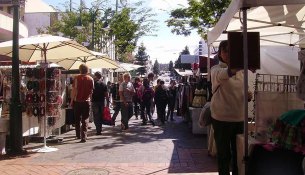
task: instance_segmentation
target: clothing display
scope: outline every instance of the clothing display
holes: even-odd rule
[[[297,152],[301,152],[305,155],[305,110],[301,109],[303,110],[291,110],[283,114],[277,119],[275,125],[271,128],[273,128],[272,135],[272,142],[273,142],[283,148],[296,151]]]
[[[196,107],[200,108],[204,106],[206,102],[206,90],[202,88],[203,89],[195,89],[194,97],[192,103],[192,107]]]

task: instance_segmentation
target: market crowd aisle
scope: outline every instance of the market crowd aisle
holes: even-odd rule
[[[62,144],[51,145],[59,149],[55,152],[45,153],[34,153],[21,157],[8,159],[4,158],[0,161],[0,168],[1,174],[40,174],[46,172],[42,174],[94,174],[98,173],[103,175],[110,174],[128,174],[132,175],[143,174],[193,174],[216,175],[217,168],[216,165],[216,158],[209,157],[207,152],[206,135],[193,135],[188,125],[184,123],[182,118],[176,117],[174,122],[168,122],[166,125],[153,127],[149,125],[141,126],[141,120],[131,119],[130,124],[130,131],[121,133],[119,123],[120,119],[117,120],[117,126],[103,127],[102,135],[95,135],[95,130],[93,127],[88,133],[88,138],[86,143],[79,143],[75,138],[74,130],[62,135],[64,139]],[[30,150],[41,145],[31,143],[24,148]],[[153,117],[156,118],[156,113]]]

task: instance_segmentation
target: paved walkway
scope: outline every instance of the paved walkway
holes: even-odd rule
[[[120,132],[119,121],[115,127],[107,126],[103,128],[102,135],[96,136],[94,128],[90,131],[87,143],[79,143],[79,140],[75,139],[75,131],[73,130],[61,135],[64,141],[60,144],[48,144],[48,146],[58,148],[58,151],[44,153],[30,152],[36,148],[41,148],[43,144],[37,144],[31,143],[23,147],[31,153],[24,156],[14,157],[9,158],[5,157],[0,160],[0,175],[39,175],[43,174],[58,175],[119,175],[150,175],[173,174],[195,174],[216,175],[216,159],[208,156],[206,145],[206,135],[193,135],[188,125],[183,122],[181,118],[177,117],[176,121],[167,123],[165,126],[157,126],[153,127],[152,125],[141,126],[141,120],[137,120],[133,117],[130,122],[130,130],[126,132]]]

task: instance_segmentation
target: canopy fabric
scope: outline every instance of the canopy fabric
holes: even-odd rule
[[[186,70],[174,69],[177,73],[178,74],[181,76],[189,76],[194,74],[192,70]]]
[[[138,65],[127,63],[122,63],[120,62],[119,64],[120,68],[113,70],[116,72],[127,72],[138,69],[138,68],[143,67],[145,66]]]
[[[19,59],[22,61],[36,61],[43,60],[45,61],[49,59],[55,59],[70,58],[82,56],[91,56],[92,54],[88,49],[75,41],[71,39],[63,37],[58,36],[46,35],[37,35],[31,37],[19,39]],[[0,55],[4,55],[7,56],[12,57],[12,48],[13,44],[12,40],[0,43]]]
[[[91,51],[90,51],[93,56],[87,56],[72,58],[67,58],[55,60],[48,60],[51,62],[55,63],[59,65],[67,70],[78,69],[81,64],[86,64],[90,69],[99,68],[112,69],[116,69],[120,67],[115,61],[110,59],[107,55],[99,52]]]
[[[242,2],[241,7],[248,7],[265,6],[273,6],[289,4],[303,4],[304,2],[304,0],[241,0]]]
[[[209,45],[218,40],[222,40],[221,35],[224,31],[237,31],[242,32],[242,22],[241,24],[239,9],[245,6],[249,6],[250,7],[260,5],[266,5],[264,6],[256,7],[248,10],[247,18],[248,32],[260,32],[261,45],[273,45],[277,44],[292,45],[290,46],[296,45],[305,46],[304,32],[305,28],[304,18],[305,14],[305,0],[281,1],[277,1],[263,0],[259,1],[251,0],[233,0],[230,5],[226,11],[222,16],[219,21],[212,30],[208,32],[208,37],[207,41]],[[278,5],[280,4],[290,4],[288,5]],[[277,5],[275,6],[268,6],[270,5]]]

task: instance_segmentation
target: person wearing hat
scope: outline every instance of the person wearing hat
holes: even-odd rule
[[[101,135],[102,128],[102,124],[103,112],[105,105],[105,99],[107,103],[107,106],[109,106],[109,101],[108,90],[107,86],[102,80],[102,76],[101,72],[95,72],[94,75],[94,88],[92,96],[92,109],[93,113],[94,123],[96,127],[96,135]]]
[[[74,110],[75,121],[75,125],[76,137],[82,140],[79,142],[86,142],[87,138],[87,132],[89,116],[90,106],[90,99],[93,92],[94,84],[93,78],[92,77],[88,75],[89,69],[87,65],[83,64],[82,63],[79,67],[80,74],[74,77],[73,86],[72,84],[71,101],[70,105],[71,104]]]
[[[232,175],[238,175],[237,159],[236,140],[236,135],[243,133],[244,118],[244,114],[242,106],[244,102],[243,97],[244,97],[243,88],[243,71],[238,69],[229,69],[228,66],[229,61],[228,42],[229,41],[225,40],[220,43],[218,52],[219,64],[212,67],[211,70],[212,92],[213,94],[211,101],[211,108],[212,126],[214,130],[214,135],[217,151],[217,155],[218,169],[219,175],[230,175],[230,165],[232,165]],[[248,99],[252,99],[252,94],[248,92]]]

